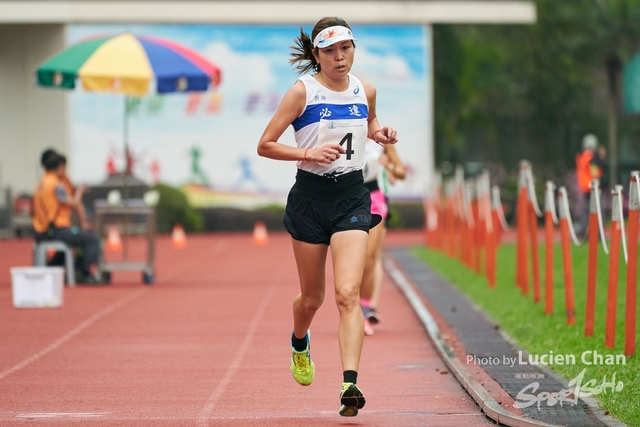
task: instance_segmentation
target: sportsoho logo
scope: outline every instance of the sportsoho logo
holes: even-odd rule
[[[566,404],[577,405],[580,398],[600,395],[598,394],[620,392],[624,387],[624,382],[616,380],[616,373],[614,372],[609,381],[605,374],[600,381],[593,379],[585,379],[586,367],[576,377],[570,380],[567,387],[557,391],[546,391],[538,392],[541,384],[537,381],[529,384],[520,390],[515,399],[514,407],[522,409],[537,404],[538,410],[544,402],[549,407],[559,404]],[[513,368],[517,366],[528,366],[575,365],[579,363],[589,366],[608,365],[626,365],[626,357],[621,354],[602,354],[595,350],[587,350],[578,355],[556,353],[552,351],[542,354],[526,354],[519,350],[517,357],[501,356],[480,357],[473,355],[468,355],[466,360],[468,365],[484,366],[489,365],[499,365]],[[544,378],[544,374],[540,373],[533,374],[516,374],[516,378]]]
[[[624,385],[622,381],[616,381],[616,373],[613,374],[611,380],[607,382],[607,375],[603,376],[602,381],[598,383],[596,379],[585,380],[586,367],[580,374],[568,382],[568,388],[562,389],[556,392],[542,392],[535,394],[540,386],[540,382],[535,382],[531,383],[522,389],[516,396],[516,401],[512,406],[522,409],[537,404],[538,410],[540,410],[542,402],[546,402],[546,406],[554,406],[559,402],[561,406],[565,403],[572,405],[577,405],[580,398],[599,395],[608,391],[611,393],[623,391]]]

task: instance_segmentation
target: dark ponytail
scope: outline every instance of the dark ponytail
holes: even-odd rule
[[[289,46],[292,50],[291,57],[289,61],[290,64],[294,65],[299,74],[305,74],[311,71],[319,72],[319,65],[313,55],[313,48],[312,41],[309,35],[304,32],[302,28],[300,28],[300,35],[295,40],[295,45]]]

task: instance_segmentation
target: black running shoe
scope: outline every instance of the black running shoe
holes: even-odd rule
[[[342,416],[349,417],[355,416],[358,414],[358,410],[363,408],[365,404],[365,398],[363,394],[356,384],[349,382],[343,382],[340,395],[341,406],[338,413]]]

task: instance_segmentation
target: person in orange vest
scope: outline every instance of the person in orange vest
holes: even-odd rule
[[[590,185],[593,179],[599,177],[594,175],[594,167],[593,163],[596,150],[598,146],[598,140],[596,136],[592,134],[588,134],[583,137],[582,144],[582,151],[576,155],[576,173],[578,188],[580,192],[582,205],[581,213],[579,221],[580,226],[577,232],[578,238],[584,238],[587,234],[590,210]]]
[[[84,254],[81,266],[82,273],[79,282],[89,284],[98,284],[102,282],[97,274],[97,267],[99,251],[99,238],[94,232],[77,227],[72,226],[71,216],[72,210],[80,211],[81,200],[83,189],[78,189],[71,193],[65,183],[66,159],[53,150],[44,151],[41,157],[41,163],[45,169],[45,173],[38,185],[33,197],[33,207],[32,224],[36,242],[47,240],[60,240],[71,246],[80,248]],[[85,220],[83,225],[87,225]]]

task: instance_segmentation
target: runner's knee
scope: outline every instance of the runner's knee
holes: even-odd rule
[[[344,309],[349,310],[353,309],[355,307],[359,307],[360,302],[359,293],[359,286],[354,285],[352,286],[344,286],[339,289],[336,289],[335,296],[336,304],[340,310]]]
[[[319,309],[323,303],[324,298],[324,294],[312,296],[301,296],[301,305],[303,309],[307,312],[311,313],[315,313]]]

